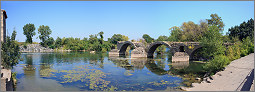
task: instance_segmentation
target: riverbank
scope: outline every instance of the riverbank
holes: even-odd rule
[[[42,46],[39,44],[30,44],[26,45],[21,45],[20,48],[20,52],[60,52],[67,51],[71,51],[71,50],[57,49],[52,49],[48,47],[47,48]]]
[[[184,90],[189,91],[240,91],[243,87],[250,86],[245,84],[248,77],[249,78],[254,77],[254,75],[252,76],[250,76],[252,72],[254,69],[254,53],[253,53],[239,59],[233,61],[226,67],[224,71],[217,72],[216,74],[211,77],[211,79],[207,79],[207,83],[206,81],[202,81],[201,83],[192,83],[192,86],[194,87],[188,88],[183,88]],[[247,87],[250,88],[255,88],[253,87]],[[252,86],[254,86],[253,84]]]

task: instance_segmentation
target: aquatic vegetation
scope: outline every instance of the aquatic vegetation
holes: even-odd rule
[[[24,67],[23,70],[28,71],[32,71],[36,69],[33,65],[25,65],[27,66],[22,66]]]
[[[109,86],[110,82],[111,81],[107,81],[103,79],[105,78],[107,73],[105,73],[100,70],[94,69],[89,69],[91,68],[87,65],[81,65],[83,66],[78,66],[71,70],[62,70],[58,72],[62,74],[63,74],[61,79],[64,81],[60,82],[61,83],[70,83],[80,81],[85,83],[85,87],[87,86],[90,90],[101,91],[113,91],[117,89],[117,88],[113,86]]]
[[[57,72],[57,70],[49,68],[45,68],[47,69],[42,69],[38,72],[40,72],[40,76],[43,77],[54,77],[55,74],[52,72]]]
[[[125,76],[129,76],[134,75],[130,73],[134,73],[134,71],[128,70],[127,69],[124,73]]]
[[[162,80],[158,82],[157,81],[149,82],[148,85],[154,87],[160,87],[169,85],[174,84],[176,84],[180,81],[177,81],[177,80],[173,82]]]

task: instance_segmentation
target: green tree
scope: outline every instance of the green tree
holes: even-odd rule
[[[224,25],[225,26],[221,18],[222,17],[220,17],[215,13],[216,14],[212,14],[210,15],[211,19],[207,19],[209,26],[213,26],[213,25],[217,26],[221,33],[224,29]]]
[[[254,45],[253,41],[254,43],[253,39],[250,38],[250,37],[246,37],[248,38],[244,38],[242,41],[241,50],[241,56],[245,56],[249,54],[249,53],[253,53],[254,51]]]
[[[151,43],[155,40],[147,34],[145,34],[141,37],[148,43]]]
[[[61,42],[62,44],[62,39],[59,37],[58,36],[55,42],[55,47],[58,48],[62,46]]]
[[[157,40],[155,41],[167,41],[168,39],[168,37],[166,36],[159,36]]]
[[[239,40],[243,40],[244,38],[249,37],[253,39],[254,37],[254,21],[255,20],[251,19],[249,20],[247,21],[249,22],[245,22],[245,21],[238,26],[230,27],[232,28],[228,29],[228,33],[227,34],[229,35],[230,39],[232,39],[236,37],[240,38],[239,39]]]
[[[181,27],[182,31],[183,30],[182,34],[183,34],[181,37],[182,41],[190,41],[194,42],[195,41],[199,41],[203,35],[204,31],[203,29],[202,31],[200,25],[193,23],[195,22],[190,21],[188,22],[184,22]]]
[[[16,65],[17,63],[18,65],[18,61],[20,58],[20,54],[19,49],[20,51],[19,45],[15,39],[16,35],[16,31],[14,30],[10,39],[9,35],[8,37],[7,35],[6,42],[4,43],[2,43],[1,52],[1,62],[3,63],[1,63],[5,68],[9,68],[9,69]]]
[[[51,37],[48,39],[47,39],[46,43],[48,44],[46,45],[53,49],[57,48],[54,46],[55,42],[53,38]]]
[[[201,43],[202,48],[203,46],[203,50],[202,52],[204,56],[204,57],[209,58],[210,58],[217,55],[224,55],[225,51],[226,50],[224,44],[223,46],[223,42],[221,38],[223,38],[220,36],[222,36],[217,26],[213,25],[214,26],[210,26],[208,30],[204,35],[200,41]]]
[[[171,41],[177,42],[181,41],[182,32],[181,28],[180,28],[176,26],[172,27],[168,30],[172,31],[170,33],[169,39],[168,37],[169,41]]]
[[[89,40],[90,43],[93,44],[97,42],[98,42],[97,34],[93,35],[88,36],[90,37]]]
[[[117,44],[118,41],[128,41],[128,37],[124,35],[118,34],[114,34],[108,41],[110,40],[111,43],[116,44]]]
[[[52,32],[52,30],[48,27],[50,26],[46,26],[43,25],[39,26],[38,30],[38,33],[39,35],[40,33],[39,38],[41,41],[41,45],[45,47],[47,46],[47,42],[46,41],[48,40],[49,36]]]
[[[32,38],[36,33],[35,32],[35,28],[34,24],[29,24],[31,23],[27,24],[23,27],[23,34],[26,35],[26,39],[27,37],[26,42],[28,43],[32,43],[33,41],[32,42]]]
[[[104,36],[103,38],[104,31],[103,33],[102,31],[98,33],[100,36],[100,44],[103,44],[104,40],[103,41]]]

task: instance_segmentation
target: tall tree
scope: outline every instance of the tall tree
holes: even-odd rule
[[[202,32],[199,25],[194,23],[195,22],[190,21],[188,22],[184,22],[181,27],[182,31],[183,29],[183,34],[181,38],[182,38],[183,41],[199,41],[197,40],[201,39],[202,35]]]
[[[104,37],[103,36],[104,32],[102,31],[98,33],[100,36],[100,44],[103,44],[104,40],[103,39]]]
[[[204,57],[208,58],[218,55],[224,55],[226,49],[225,48],[223,45],[223,40],[221,39],[222,37],[220,36],[222,36],[217,26],[213,25],[214,26],[210,26],[208,30],[202,38],[201,43],[202,48],[203,46],[203,50],[202,52],[204,56]]]
[[[23,27],[23,34],[26,35],[26,39],[27,37],[26,42],[31,43],[32,43],[32,38],[36,33],[35,32],[35,28],[34,24],[29,24],[31,23],[27,24]]]
[[[207,19],[209,26],[215,25],[216,26],[217,26],[221,33],[224,29],[224,25],[225,26],[221,18],[222,17],[220,17],[215,13],[216,14],[212,14],[210,15],[211,19]]]
[[[115,34],[109,39],[111,43],[116,44],[117,44],[118,41],[128,41],[129,38],[127,36],[119,34]]]
[[[41,43],[42,46],[46,47],[47,45],[47,41],[49,37],[49,36],[52,32],[52,30],[48,27],[50,26],[46,26],[42,25],[40,26],[39,26],[38,30],[38,34],[40,34],[39,37],[42,42]]]
[[[181,41],[182,32],[181,28],[180,28],[176,26],[172,27],[168,30],[172,31],[170,33],[169,39],[168,37],[169,41],[173,41],[177,42]]]
[[[254,21],[255,20],[251,19],[249,20],[247,21],[249,22],[244,22],[242,23],[238,26],[232,27],[229,29],[227,34],[228,34],[231,39],[235,38],[236,37],[240,38],[238,39],[242,41],[244,38],[250,37],[252,40],[254,37]]]
[[[145,34],[141,37],[148,43],[151,43],[155,40],[147,34]]]
[[[168,37],[166,36],[159,36],[157,40],[155,41],[167,41],[168,39]]]
[[[59,48],[62,44],[62,39],[59,37],[58,36],[55,42],[56,49],[57,48]]]

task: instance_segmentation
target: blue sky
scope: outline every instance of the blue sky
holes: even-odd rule
[[[1,9],[6,10],[8,18],[7,19],[7,29],[10,35],[14,28],[17,30],[17,35],[16,39],[21,42],[24,42],[26,38],[23,34],[23,26],[28,23],[32,23],[35,24],[36,30],[36,34],[33,38],[33,41],[40,42],[40,40],[35,38],[39,36],[37,30],[40,25],[47,25],[51,28],[52,32],[51,36],[55,39],[59,36],[60,37],[76,37],[81,38],[86,37],[88,38],[90,34],[96,34],[103,30],[104,34],[104,39],[110,38],[114,34],[122,34],[127,36],[131,39],[135,39],[136,40],[142,37],[143,34],[147,34],[154,38],[158,38],[158,36],[163,35],[169,36],[170,34],[169,28],[176,26],[180,26],[184,22],[192,21],[198,24],[200,20],[210,19],[210,14],[217,13],[222,19],[225,25],[224,30],[224,35],[230,27],[237,25],[252,18],[254,19],[254,1],[1,1]]]

